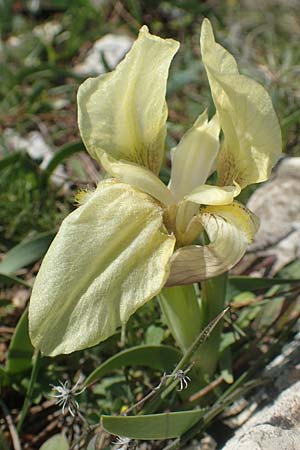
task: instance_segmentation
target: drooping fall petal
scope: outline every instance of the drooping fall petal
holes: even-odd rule
[[[45,354],[53,356],[62,353],[68,353],[94,345],[105,339],[114,333],[117,327],[126,322],[130,316],[143,304],[157,294],[165,283],[169,273],[169,265],[174,246],[174,237],[167,234],[162,222],[163,211],[151,197],[138,191],[126,184],[107,181],[100,184],[94,194],[88,198],[86,202],[66,218],[44,259],[33,288],[29,311],[30,334],[33,344]]]
[[[137,39],[123,61],[110,73],[86,80],[80,87],[78,93],[78,116],[81,135],[87,149],[92,156],[100,161],[102,154],[106,152],[116,159],[123,159],[143,166],[158,174],[163,156],[166,130],[167,108],[165,100],[166,86],[169,66],[174,55],[178,49],[179,44],[171,39],[162,39],[149,33],[147,27],[143,25]]]
[[[232,204],[223,206],[208,206],[201,208],[200,216],[202,224],[211,242],[207,245],[192,245],[180,248],[174,253],[171,262],[171,270],[169,278],[167,282],[167,286],[186,284],[201,281],[221,274],[229,270],[242,258],[258,227],[258,219],[244,206],[236,202]]]
[[[243,188],[250,184],[264,181],[269,178],[271,170],[281,154],[281,134],[279,124],[269,96],[265,89],[255,81],[239,73],[236,62],[231,54],[215,41],[213,31],[209,20],[205,19],[202,24],[201,37],[201,49],[203,61],[209,81],[213,99],[224,135],[224,142],[218,157],[218,172],[220,185],[232,185],[234,180]]]
[[[209,121],[205,110],[198,118],[194,124],[184,135],[178,144],[172,152],[172,169],[169,187],[175,196],[177,200],[181,200],[186,194],[190,192],[199,185],[204,184],[211,172],[219,149],[219,140],[220,126],[216,115]]]

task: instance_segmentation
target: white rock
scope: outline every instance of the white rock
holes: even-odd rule
[[[6,44],[13,49],[14,47],[15,49],[21,46],[22,41],[21,37],[17,36],[10,36],[7,40]]]
[[[299,381],[287,389],[276,399],[272,405],[264,408],[258,412],[242,427],[237,431],[233,439],[227,442],[223,450],[300,450],[300,383]]]
[[[62,25],[59,22],[55,21],[49,21],[42,24],[35,26],[32,31],[33,35],[37,36],[42,41],[46,44],[50,44],[53,40],[56,35],[63,29]]]
[[[215,441],[211,436],[207,435],[201,439],[200,442],[195,441],[191,442],[189,446],[184,448],[183,450],[215,450],[217,449],[217,445]]]
[[[29,154],[32,159],[41,160],[40,166],[42,169],[46,168],[47,164],[53,158],[54,154],[50,146],[46,142],[42,134],[37,131],[33,131],[29,133],[24,137],[21,136],[12,129],[11,128],[5,130],[3,134],[3,138],[5,146],[8,150],[17,151],[25,151]],[[66,177],[66,174],[62,165],[59,165],[54,172],[51,179],[54,183],[58,185],[62,185]]]
[[[268,183],[257,189],[251,197],[247,206],[260,218],[261,224],[253,244],[248,250],[258,252],[258,256],[276,255],[276,261],[270,274],[274,274],[291,261],[300,256],[300,157],[292,157],[290,158],[284,158],[280,163],[274,176]]]
[[[7,147],[12,150],[17,151],[23,150],[27,152],[33,159],[41,159],[42,161],[41,165],[43,169],[47,164],[50,158],[52,158],[53,154],[49,145],[45,141],[41,133],[37,131],[30,132],[24,137],[21,136],[12,129],[6,129],[4,132],[4,140]]]
[[[285,345],[282,350],[280,355],[267,365],[262,375],[263,378],[268,378],[272,382],[260,388],[255,394],[251,396],[250,403],[245,407],[246,400],[244,400],[244,406],[243,411],[234,417],[230,417],[230,409],[235,409],[234,405],[226,411],[225,416],[226,416],[225,423],[230,426],[243,423],[235,432],[234,436],[225,446],[222,450],[300,450],[300,356],[300,332],[298,332],[293,341]],[[259,409],[261,405],[268,403],[263,409]],[[256,411],[249,420],[249,415],[256,410]]]
[[[108,65],[112,70],[125,55],[131,47],[133,42],[132,38],[126,35],[120,35],[108,34],[95,42],[84,61],[74,67],[74,71],[80,75],[101,74],[106,72],[106,69],[102,61],[101,54],[103,54]]]

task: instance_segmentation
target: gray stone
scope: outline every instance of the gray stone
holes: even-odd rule
[[[235,432],[235,436],[221,450],[300,450],[300,383],[299,381],[281,393],[272,405],[265,407],[248,420],[245,425]]]
[[[260,218],[261,223],[253,244],[249,248],[249,252],[254,252],[259,256],[275,255],[276,259],[271,271],[271,275],[275,274],[283,267],[295,259],[300,257],[300,157],[292,157],[290,158],[284,158],[280,163],[272,179],[264,185],[256,190],[250,199],[247,206]]]
[[[56,35],[62,31],[63,29],[62,25],[58,22],[54,20],[53,21],[49,21],[41,24],[34,27],[32,31],[33,35],[38,37],[44,44],[51,44],[53,41]]]
[[[273,381],[266,386],[260,389],[251,399],[249,404],[245,407],[245,400],[242,404],[242,412],[233,418],[230,418],[230,409],[226,412],[224,421],[231,427],[243,424],[236,431],[234,436],[225,446],[222,450],[300,450],[300,336],[299,332],[292,342],[285,345],[280,355],[273,360],[266,368],[262,376]],[[262,403],[267,403],[267,406],[260,409]]]
[[[211,436],[207,435],[200,440],[200,442],[194,441],[187,447],[186,447],[182,450],[217,450],[217,445],[215,441]]]
[[[95,42],[92,48],[88,53],[84,61],[74,67],[74,71],[80,75],[101,74],[106,72],[106,69],[101,59],[101,55],[102,53],[110,69],[113,69],[125,55],[131,47],[133,42],[132,38],[126,35],[108,34]]]
[[[4,146],[6,149],[14,151],[25,151],[34,159],[41,160],[40,168],[44,169],[52,158],[53,158],[54,154],[51,148],[45,140],[42,134],[38,131],[33,131],[29,133],[24,137],[20,135],[12,129],[9,128],[4,131],[2,138],[3,138]],[[51,178],[54,183],[60,186],[65,182],[66,174],[64,169],[62,165],[59,165],[55,170]],[[1,152],[1,145],[0,147],[0,154]]]

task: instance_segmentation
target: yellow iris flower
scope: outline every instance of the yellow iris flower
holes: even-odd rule
[[[169,186],[165,186],[158,177],[164,154],[167,112],[165,97],[169,65],[179,45],[176,41],[152,36],[145,25],[141,28],[138,38],[124,60],[110,73],[86,80],[79,88],[78,97],[80,132],[88,152],[101,163],[111,178],[99,183],[95,191],[82,198],[82,205],[65,219],[42,264],[34,285],[29,309],[30,331],[33,344],[47,355],[67,353],[94,345],[107,338],[141,306],[160,292],[164,285],[188,284],[215,276],[228,270],[240,260],[257,229],[258,221],[250,211],[234,199],[245,186],[266,180],[281,151],[281,138],[279,124],[268,95],[262,86],[238,72],[236,61],[223,47],[216,43],[210,22],[205,18],[201,32],[201,52],[216,109],[215,115],[210,121],[204,111],[172,152],[172,171]],[[206,180],[217,169],[218,186],[205,184]],[[205,233],[209,240],[209,245],[201,245],[201,238]],[[224,135],[220,141],[220,129]]]

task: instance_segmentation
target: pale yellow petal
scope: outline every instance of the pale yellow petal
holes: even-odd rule
[[[239,73],[236,62],[231,54],[215,41],[213,31],[209,20],[205,19],[202,26],[201,35],[201,49],[203,61],[209,81],[213,99],[224,135],[224,142],[218,158],[219,185],[232,185],[234,180],[243,188],[250,184],[264,181],[269,177],[272,168],[281,154],[282,145],[280,127],[270,97],[264,88],[253,80]]]
[[[101,162],[107,172],[116,179],[121,182],[127,183],[136,188],[150,195],[165,205],[171,205],[176,202],[174,197],[171,192],[163,182],[147,168],[123,161],[117,161],[105,153],[101,158]]]
[[[245,252],[248,244],[252,241],[254,235],[258,228],[258,219],[244,206],[236,202],[231,205],[223,206],[208,206],[201,208],[201,222],[211,242],[207,245],[192,245],[180,248],[174,253],[171,262],[171,270],[167,285],[170,286],[175,285],[188,284],[211,278],[221,274],[229,270],[241,259]]]
[[[199,185],[205,183],[212,170],[219,148],[219,140],[220,126],[216,115],[209,121],[205,110],[199,117],[191,128],[184,135],[177,146],[172,151],[172,169],[170,182],[169,186],[178,201],[182,199],[187,194]]]
[[[146,167],[157,174],[160,168],[163,156],[166,130],[167,109],[165,99],[166,88],[169,66],[174,55],[178,49],[179,44],[175,41],[170,39],[163,39],[149,34],[147,26],[142,26],[138,38],[125,58],[116,68],[113,72],[86,80],[80,87],[78,93],[78,116],[81,135],[87,149],[92,156],[99,160],[104,150],[116,159],[123,159]]]
[[[198,204],[209,205],[227,205],[232,203],[234,199],[240,192],[239,186],[226,186],[222,187],[211,185],[200,185],[189,194],[185,196],[185,199]]]
[[[126,322],[130,316],[143,304],[157,294],[165,283],[169,272],[169,263],[174,247],[174,237],[168,235],[162,223],[163,210],[147,195],[139,192],[126,184],[106,181],[100,184],[94,194],[81,206],[65,219],[44,260],[35,282],[30,303],[29,316],[30,333],[33,344],[45,354],[52,356],[63,353],[68,353],[95,345],[102,341],[114,333],[117,327]]]
[[[203,230],[203,227],[199,215],[199,205],[193,202],[185,201],[181,201],[177,207],[175,224],[176,228],[176,236],[177,240],[176,243],[177,247],[179,247],[191,244]]]

